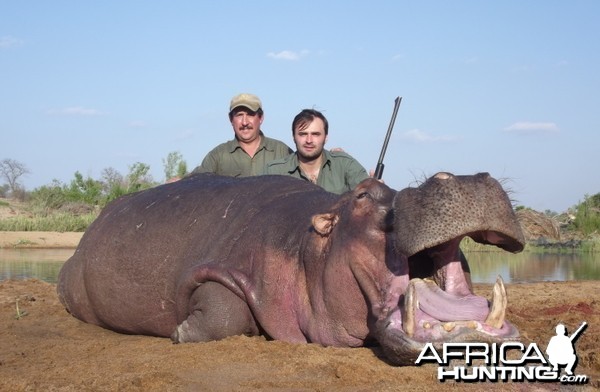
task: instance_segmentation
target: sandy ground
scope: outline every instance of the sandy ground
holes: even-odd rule
[[[575,346],[579,360],[575,373],[587,375],[589,380],[585,386],[566,387],[556,383],[456,383],[450,380],[442,384],[437,380],[437,365],[431,364],[419,367],[392,367],[380,358],[381,354],[377,348],[346,349],[321,347],[313,344],[295,345],[261,338],[235,337],[216,342],[173,345],[169,339],[120,334],[78,321],[67,313],[58,300],[55,285],[36,280],[18,281],[0,281],[0,391],[204,391],[240,391],[257,390],[280,391],[424,391],[452,387],[462,390],[588,390],[600,388],[600,284],[596,282],[553,282],[507,285],[509,296],[508,319],[519,327],[524,345],[534,342],[544,351],[557,323],[564,323],[571,334],[584,320],[589,326],[578,339]],[[474,288],[478,294],[490,297],[491,285],[478,283]],[[37,234],[39,240],[43,239],[47,245],[59,242],[49,233]],[[0,242],[7,240],[0,232]]]
[[[78,244],[83,234],[82,232],[22,232],[0,231],[0,248],[75,248]]]

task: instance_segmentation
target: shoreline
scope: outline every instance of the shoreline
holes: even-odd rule
[[[0,248],[68,248],[66,249],[76,248],[84,232],[54,232],[32,231],[0,231]]]

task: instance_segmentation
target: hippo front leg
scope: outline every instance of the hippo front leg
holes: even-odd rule
[[[172,334],[171,339],[176,343],[209,341],[222,339],[229,336],[240,335],[254,336],[259,334],[259,330],[247,303],[229,289],[217,282],[206,282],[201,284],[193,291],[188,304],[188,316],[180,323]]]
[[[204,264],[200,263],[184,271],[180,277],[175,300],[177,312],[177,326],[171,335],[171,339],[175,342],[197,342],[217,340],[236,335],[259,335],[259,328],[247,299],[253,299],[252,285],[247,276],[239,271],[222,267],[211,263]]]

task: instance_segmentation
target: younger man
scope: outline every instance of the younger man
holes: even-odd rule
[[[329,151],[324,148],[328,133],[328,121],[322,113],[313,109],[303,109],[294,119],[292,125],[293,138],[297,151],[283,158],[267,163],[264,174],[290,175],[294,177],[310,181],[333,193],[341,194],[352,189],[360,182],[369,177],[364,167],[348,154],[340,151]]]

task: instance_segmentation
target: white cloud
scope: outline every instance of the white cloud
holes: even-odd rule
[[[68,108],[56,109],[49,109],[46,113],[50,115],[57,115],[78,116],[94,116],[103,115],[104,113],[100,111],[95,109],[91,109],[80,107],[66,107]]]
[[[293,61],[297,61],[306,56],[309,54],[309,50],[303,50],[299,52],[292,51],[286,50],[284,50],[277,53],[271,52],[267,53],[267,57],[277,60]]]
[[[1,37],[0,38],[0,48],[8,48],[18,46],[22,44],[23,42],[22,40],[9,36],[3,36]]]
[[[433,136],[421,130],[417,129],[412,129],[402,134],[401,137],[402,139],[411,141],[419,143],[440,143],[451,142],[456,140],[459,138],[448,136]]]
[[[503,129],[507,132],[520,133],[555,133],[559,131],[558,127],[555,123],[549,122],[517,122]]]

